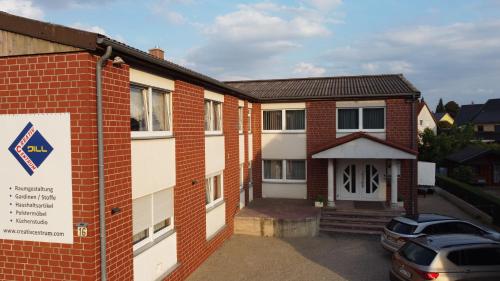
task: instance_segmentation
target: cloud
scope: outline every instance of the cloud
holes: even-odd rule
[[[78,29],[87,31],[97,33],[104,35],[107,35],[106,31],[101,27],[99,26],[93,25],[89,25],[78,22],[75,23],[70,26],[77,29]]]
[[[42,19],[44,15],[42,9],[33,4],[33,1],[29,0],[0,0],[0,4],[1,10],[15,15],[36,19]]]
[[[212,23],[207,25],[199,24],[200,30],[207,40],[204,44],[190,50],[185,59],[191,63],[198,70],[222,79],[229,77],[255,77],[275,73],[279,66],[284,64],[283,56],[292,51],[300,48],[305,40],[321,37],[328,37],[331,33],[328,25],[332,23],[332,19],[327,15],[323,14],[313,4],[295,6],[281,5],[269,2],[238,5],[236,10],[216,17]]]
[[[437,26],[428,25],[410,26],[391,30],[365,38],[350,45],[332,49],[317,60],[324,62],[319,66],[327,68],[329,72],[340,74],[381,73],[403,73],[420,89],[428,102],[435,103],[441,96],[446,100],[455,100],[460,103],[469,103],[473,98],[477,102],[483,102],[487,99],[492,97],[492,93],[500,93],[500,87],[496,81],[500,75],[500,20],[495,21],[463,22]]]
[[[163,1],[158,1],[152,4],[150,8],[151,12],[155,15],[159,16],[164,19],[170,24],[180,25],[182,24],[189,23],[189,21],[184,15],[179,12],[175,11],[175,7],[178,5],[184,5],[193,4],[193,0],[161,0]]]
[[[98,5],[106,4],[106,3],[115,1],[117,0],[37,0],[36,2],[38,6],[40,6],[44,8],[53,9],[79,8],[88,7],[94,7]]]
[[[298,74],[301,76],[306,77],[321,76],[325,74],[326,70],[325,68],[319,67],[316,66],[310,63],[301,62],[295,66],[295,68],[292,73]]]
[[[308,2],[319,10],[324,11],[329,11],[335,8],[336,8],[342,4],[342,0],[309,0]]]

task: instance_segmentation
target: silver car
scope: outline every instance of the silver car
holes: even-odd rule
[[[425,235],[448,234],[472,234],[485,237],[500,242],[500,235],[498,232],[478,226],[469,222],[446,216],[434,214],[419,214],[412,216],[403,216],[394,218],[386,225],[382,234],[381,235],[381,245],[386,249],[392,252],[396,251],[406,243],[410,239]]]
[[[410,240],[399,250],[393,255],[390,276],[390,281],[409,281],[432,280],[438,281],[442,280],[451,281],[496,281],[500,280],[500,243],[491,240],[480,236],[463,234],[449,234],[447,235],[436,235],[424,236]]]

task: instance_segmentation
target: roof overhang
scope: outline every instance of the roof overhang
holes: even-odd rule
[[[312,155],[312,159],[416,159],[416,152],[411,150],[364,133],[355,133],[339,139],[332,145]]]

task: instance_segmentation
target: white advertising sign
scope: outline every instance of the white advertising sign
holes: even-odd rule
[[[49,114],[0,115],[0,239],[5,239],[73,244],[71,144],[70,113],[56,113]]]

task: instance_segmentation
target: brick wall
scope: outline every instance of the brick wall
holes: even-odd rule
[[[253,146],[253,159],[252,163],[253,175],[253,182],[254,198],[262,198],[262,158],[261,135],[261,105],[253,102],[252,107],[252,124]]]
[[[404,99],[388,99],[386,102],[386,139],[391,142],[404,146],[411,149],[416,149],[417,138],[415,136],[415,142],[412,147],[412,126],[415,123],[415,132],[417,132],[416,121],[412,124],[412,106],[415,106],[415,113],[416,111],[416,103],[412,103]],[[404,197],[405,207],[409,212],[410,200],[411,172],[411,166],[413,166],[415,181],[416,183],[417,175],[417,162],[410,160],[403,160],[401,163],[401,175],[398,180],[398,193]],[[413,196],[415,204],[413,209],[417,209],[416,201],[417,195],[416,185],[413,189]],[[390,188],[387,188],[389,192],[387,197],[389,203],[391,199]],[[390,187],[390,181],[388,181],[388,186]]]
[[[0,240],[0,280],[76,280],[99,280],[100,272],[97,152],[95,77],[95,65],[98,58],[87,53],[71,53],[67,54],[41,55],[18,57],[0,58],[0,114],[55,113],[69,112],[71,116],[73,200],[73,222],[87,222],[89,226],[88,238],[78,238],[74,232],[74,245],[21,241]],[[116,68],[108,64],[104,71],[104,80],[103,99],[104,113],[106,202],[108,250],[108,271],[110,280],[132,280],[131,211],[129,104],[128,67]],[[122,212],[112,216],[109,209],[116,206],[121,208]]]
[[[328,178],[327,171],[328,159],[312,159],[311,157],[314,152],[324,146],[332,143],[336,137],[336,101],[314,101],[306,103],[307,123],[306,131],[307,131],[306,143],[307,149],[307,182],[308,180],[307,197],[310,199],[315,199],[318,194],[320,194],[327,198],[328,192],[327,188]]]
[[[176,186],[174,190],[175,226],[177,233],[177,255],[180,266],[165,280],[183,280],[205,261],[233,232],[233,217],[239,206],[239,173],[238,156],[239,152],[238,137],[238,100],[226,95],[223,107],[223,127],[225,139],[226,161],[224,175],[224,197],[226,204],[226,227],[209,241],[206,241],[205,172],[205,162],[204,103],[204,92],[203,88],[181,81],[175,81],[175,90],[173,94],[173,130],[176,141]]]

